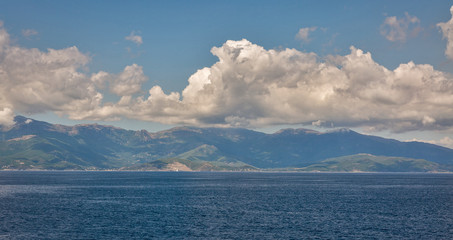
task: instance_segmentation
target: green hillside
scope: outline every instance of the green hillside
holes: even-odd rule
[[[47,169],[62,170],[69,169],[80,170],[92,165],[92,163],[88,162],[81,158],[71,153],[71,149],[66,149],[64,146],[65,144],[56,139],[46,139],[32,135],[27,135],[26,137],[0,142],[0,166],[3,169]]]
[[[297,169],[305,171],[418,171],[422,172],[433,171],[451,171],[453,164],[453,149],[420,142],[406,142],[365,135],[346,129],[324,132],[302,129],[285,129],[271,134],[236,128],[212,128],[178,127],[163,131],[151,133],[144,130],[134,131],[114,127],[95,124],[87,124],[68,126],[47,123],[17,116],[13,126],[0,128],[0,169],[49,169],[72,170],[91,170],[139,168],[162,169],[176,169],[176,165],[185,169],[198,171],[256,169]],[[393,156],[391,157],[374,157],[376,156]],[[173,160],[170,164],[168,158]]]
[[[345,156],[342,157],[327,159],[318,163],[298,169],[304,171],[314,171],[337,172],[429,172],[448,171],[449,168],[436,163],[420,159],[416,159],[397,157],[376,156],[368,154],[359,154],[355,155]]]
[[[258,169],[249,165],[238,162],[224,163],[226,162],[211,162],[199,160],[191,160],[175,158],[171,158],[169,159],[162,159],[142,164],[138,164],[128,167],[121,168],[121,170],[140,171],[254,171]]]

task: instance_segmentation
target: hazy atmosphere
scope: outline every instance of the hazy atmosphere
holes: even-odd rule
[[[69,125],[94,122],[117,126],[127,129],[155,131],[177,126],[218,127],[237,127],[271,132],[280,128],[293,127],[311,128],[324,131],[334,128],[346,127],[362,133],[394,138],[405,141],[418,140],[453,148],[453,7],[451,1],[380,1],[374,2],[352,1],[230,1],[226,3],[211,1],[136,1],[126,4],[121,1],[0,1],[0,124],[7,126],[14,124],[14,115],[21,115],[39,120]]]

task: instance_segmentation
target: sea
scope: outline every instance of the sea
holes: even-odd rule
[[[257,172],[142,172],[0,171],[0,239],[297,239],[453,239],[453,174],[383,173],[291,173]]]

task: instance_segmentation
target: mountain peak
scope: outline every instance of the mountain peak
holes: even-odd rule
[[[378,156],[390,156],[423,159],[440,164],[445,164],[453,167],[453,150],[429,144],[404,142],[360,134],[345,128],[335,130],[324,133],[309,129],[283,129],[273,134],[268,134],[251,130],[238,128],[201,128],[184,126],[154,133],[149,133],[145,131],[135,131],[96,124],[69,126],[48,123],[21,116],[16,116],[16,126],[8,130],[3,130],[0,134],[0,166],[21,169],[29,168],[56,169],[81,169],[123,167],[132,164],[176,157],[197,161],[217,161],[230,165],[239,162],[260,168],[300,167],[326,159],[363,153]],[[27,163],[21,166],[20,162]],[[363,155],[357,155],[361,157],[368,157]]]
[[[356,132],[348,128],[338,128],[340,129],[336,129],[325,132],[327,133],[356,133]]]
[[[15,123],[14,125],[7,129],[7,131],[8,131],[12,129],[19,129],[23,128],[28,129],[51,129],[53,125],[49,123],[42,121],[40,121],[29,118],[20,115],[16,115],[14,119]]]
[[[111,125],[102,125],[95,123],[91,123],[93,124],[78,124],[73,127],[76,128],[91,128],[97,130],[106,129],[104,128],[109,128],[119,130],[124,130],[124,129]]]
[[[291,135],[308,134],[318,134],[316,135],[322,134],[319,132],[314,130],[301,128],[293,129],[295,128],[285,128],[287,129],[282,129],[274,133],[273,135]]]
[[[157,133],[166,133],[183,132],[196,132],[201,133],[201,128],[194,127],[188,126],[177,126],[179,127],[174,127],[167,130],[164,130]]]
[[[19,115],[18,115],[14,117],[14,120],[16,124],[28,124],[34,121],[36,121],[30,118],[29,118]]]

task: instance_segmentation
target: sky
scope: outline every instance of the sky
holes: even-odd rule
[[[14,115],[22,115],[39,120],[68,125],[87,123],[107,124],[133,130],[144,129],[153,132],[177,126],[222,127],[241,127],[267,132],[289,127],[300,127],[326,131],[337,128],[350,128],[358,132],[406,141],[424,141],[453,148],[453,1],[182,1],[16,1],[1,0],[0,5],[0,124],[4,127],[14,124]]]

